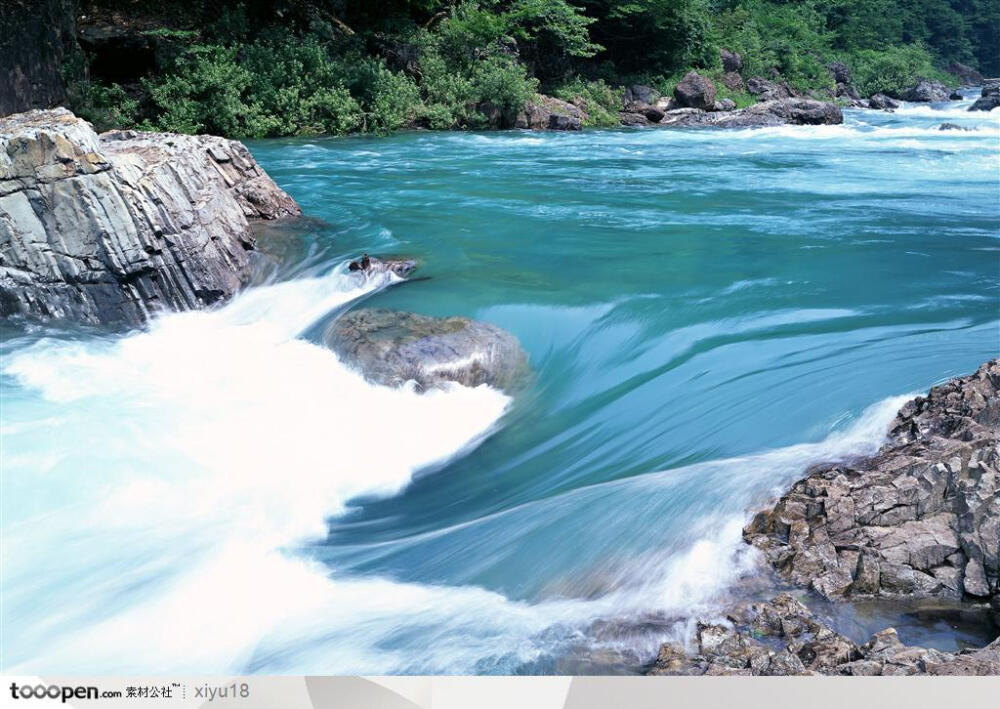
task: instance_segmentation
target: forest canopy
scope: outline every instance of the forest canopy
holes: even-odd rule
[[[584,97],[596,122],[613,122],[624,84],[644,83],[666,92],[691,68],[717,78],[722,74],[721,48],[741,54],[744,75],[779,79],[804,92],[832,91],[831,62],[846,64],[861,92],[899,92],[919,78],[954,80],[942,71],[957,61],[989,75],[1000,75],[1000,0],[445,0],[163,0],[155,4],[136,0],[83,0],[79,6],[81,50],[64,66],[73,109],[103,127],[135,127],[247,137],[360,132],[387,133],[409,125],[440,129],[482,127],[482,104],[517,109],[538,93]],[[740,106],[751,100],[737,91],[731,96]]]

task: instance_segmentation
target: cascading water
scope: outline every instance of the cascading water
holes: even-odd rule
[[[795,480],[811,462],[873,452],[905,395],[975,367],[998,352],[998,116],[965,112],[967,102],[905,107],[892,114],[848,111],[846,125],[734,131],[594,131],[581,134],[412,134],[383,139],[269,141],[250,146],[265,168],[320,222],[264,236],[265,247],[285,254],[279,276],[213,311],[162,315],[145,331],[122,335],[51,328],[7,330],[2,352],[4,671],[122,673],[157,671],[330,673],[607,671],[637,668],[666,636],[683,639],[687,623],[739,589],[755,559],[739,538],[748,511]],[[370,385],[311,337],[321,324],[364,299],[372,305],[489,320],[515,333],[529,352],[535,375],[529,387],[510,396],[483,387],[419,393]],[[362,251],[419,256],[430,279],[399,286],[346,273],[345,259]],[[944,119],[971,130],[938,131]]]

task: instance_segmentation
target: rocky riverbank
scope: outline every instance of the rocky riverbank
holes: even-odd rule
[[[769,509],[758,513],[744,531],[744,539],[762,552],[765,562],[787,581],[829,600],[938,598],[958,602],[992,613],[1000,619],[1000,360],[992,360],[971,375],[954,379],[905,404],[890,427],[885,445],[871,458],[814,467]],[[734,605],[716,618],[699,621],[689,647],[663,645],[651,674],[1000,674],[1000,637],[983,649],[954,653],[902,645],[895,630],[889,627],[862,644],[855,643],[826,624],[804,604],[783,593],[770,601]]]
[[[17,114],[0,119],[0,315],[46,320],[55,319],[114,326],[140,326],[156,311],[201,308],[230,298],[250,278],[250,253],[256,244],[249,222],[297,216],[300,208],[262,170],[242,143],[217,137],[118,131],[98,135],[89,124],[63,108]]]

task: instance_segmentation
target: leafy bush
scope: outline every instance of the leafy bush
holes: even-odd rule
[[[139,101],[117,84],[105,85],[98,82],[84,81],[70,87],[71,98],[76,114],[93,124],[99,132],[115,128],[126,129],[138,127]]]
[[[845,59],[853,71],[854,83],[863,95],[869,96],[875,93],[898,94],[914,84],[920,78],[931,78],[950,82],[952,79],[933,67],[930,53],[922,46],[915,44],[878,50],[858,50]]]

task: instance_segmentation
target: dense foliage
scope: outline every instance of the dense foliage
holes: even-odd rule
[[[842,61],[853,70],[856,86],[864,93],[900,91],[918,78],[946,78],[941,69],[956,60],[993,75],[1000,73],[1000,0],[194,0],[162,0],[155,10],[140,0],[82,0],[81,13],[136,27],[146,40],[156,62],[137,68],[138,76],[102,76],[99,65],[73,72],[73,108],[99,124],[254,137],[317,133],[388,132],[412,124],[438,129],[483,126],[483,105],[515,112],[538,92],[587,101],[594,124],[614,124],[623,84],[641,81],[666,91],[690,68],[721,77],[720,47],[742,54],[745,76],[779,77],[800,90],[824,91],[834,87],[829,62]],[[741,106],[750,98],[721,88]]]

